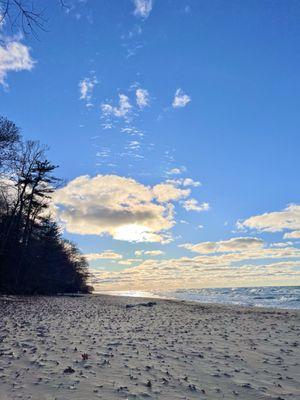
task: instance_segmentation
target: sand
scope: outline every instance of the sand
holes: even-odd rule
[[[299,312],[282,310],[250,309],[238,307],[194,304],[185,302],[106,296],[87,296],[83,297],[58,297],[0,298],[0,400],[29,399],[35,400],[154,399],[300,399],[300,369]],[[156,304],[146,304],[153,300]]]

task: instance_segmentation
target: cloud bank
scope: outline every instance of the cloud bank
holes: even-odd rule
[[[97,271],[93,269],[95,288],[121,290],[155,290],[162,287],[166,290],[171,290],[181,288],[210,287],[240,286],[263,285],[267,281],[271,284],[293,284],[294,280],[300,278],[300,249],[291,246],[283,248],[270,247],[259,239],[246,237],[248,238],[235,238],[225,241],[201,243],[194,245],[184,245],[191,250],[201,254],[194,257],[186,257],[166,259],[149,259],[132,268],[117,272]]]

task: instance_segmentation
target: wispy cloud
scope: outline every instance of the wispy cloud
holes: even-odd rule
[[[181,185],[187,187],[189,186],[194,187],[198,187],[202,185],[200,181],[195,181],[194,179],[190,178],[179,178],[175,179],[168,179],[167,182],[177,185]]]
[[[176,90],[172,105],[174,109],[175,108],[180,108],[184,107],[191,101],[191,97],[189,95],[185,94],[183,90],[179,88],[179,89]]]
[[[186,167],[184,166],[179,166],[181,167],[176,167],[171,169],[166,172],[168,176],[169,175],[177,175],[181,174],[186,171]]]
[[[179,174],[181,173],[181,169],[177,168],[174,168],[168,171],[167,172],[168,175],[174,175]]]
[[[136,101],[139,108],[145,108],[143,107],[149,106],[150,102],[149,95],[148,91],[146,89],[138,88],[136,91]]]
[[[132,150],[136,150],[140,149],[140,142],[136,140],[133,140],[129,142],[128,145],[128,149]]]
[[[104,114],[104,115],[117,117],[118,118],[125,118],[128,114],[132,108],[131,104],[130,104],[128,96],[124,94],[119,94],[119,102],[118,106],[113,106],[110,104],[106,103],[102,103],[101,105],[101,109]]]
[[[146,255],[149,256],[157,256],[165,254],[165,252],[161,250],[137,250],[136,252],[135,250],[135,255],[138,256]]]
[[[134,14],[137,18],[138,17],[145,19],[148,18],[152,10],[153,5],[153,1],[151,0],[134,0],[135,9],[134,10]]]
[[[111,129],[119,126],[122,132],[127,133],[132,136],[137,136],[142,137],[144,134],[143,130],[137,127],[137,124],[141,115],[145,108],[150,106],[150,97],[149,93],[146,89],[139,87],[139,83],[134,83],[128,88],[129,93],[128,95],[123,93],[119,94],[118,104],[116,105],[111,101],[102,102],[100,106],[101,112],[102,125],[103,129]],[[133,150],[132,146],[131,150]]]
[[[31,58],[30,51],[29,47],[21,43],[21,36],[17,37],[7,38],[9,37],[4,38],[3,43],[0,47],[0,84],[6,88],[8,88],[6,81],[7,74],[10,72],[16,72],[25,70],[30,71],[34,67],[35,61]]]
[[[94,86],[98,83],[98,81],[95,75],[94,75],[90,77],[86,77],[79,82],[79,85],[80,99],[86,101],[86,106],[89,107],[93,106],[92,102],[91,101],[93,93]]]

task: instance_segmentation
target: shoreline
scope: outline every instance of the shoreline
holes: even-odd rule
[[[141,301],[162,301],[171,302],[177,304],[188,304],[192,306],[209,307],[214,307],[240,309],[244,311],[248,311],[251,312],[251,310],[255,311],[267,311],[294,312],[300,316],[300,309],[292,308],[283,308],[267,306],[249,306],[237,304],[225,303],[202,302],[195,300],[186,300],[173,298],[155,297],[144,297],[132,296],[118,295],[112,294],[96,293],[98,294],[86,295],[87,296],[99,296],[119,298],[123,298],[127,300],[135,299],[139,299]]]
[[[169,292],[149,291],[136,291],[132,290],[122,291],[103,291],[94,294],[113,295],[131,297],[141,297],[158,298],[176,300],[180,300],[206,304],[217,304],[248,307],[280,309],[289,310],[300,310],[300,286],[267,286],[263,287],[240,287],[218,288],[182,289]]]
[[[253,306],[238,304],[229,303],[213,302],[206,302],[194,300],[188,300],[172,298],[161,297],[157,296],[156,297],[138,296],[131,296],[112,294],[104,293],[82,294],[67,294],[45,295],[4,295],[0,294],[0,301],[22,301],[22,299],[49,298],[86,298],[95,297],[112,298],[129,301],[132,300],[140,300],[141,302],[150,301],[159,301],[171,302],[177,304],[188,304],[192,306],[209,307],[213,307],[239,309],[243,311],[247,311],[251,312],[251,310],[255,311],[271,311],[290,312],[298,314],[300,318],[300,309],[296,308],[283,308],[272,306],[259,306],[255,305]]]

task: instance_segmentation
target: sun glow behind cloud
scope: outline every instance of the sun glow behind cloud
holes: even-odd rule
[[[172,240],[171,229],[176,223],[175,214],[175,204],[180,205],[179,201],[183,198],[187,198],[191,193],[190,189],[179,187],[182,183],[171,184],[163,182],[153,186],[147,186],[133,179],[114,175],[98,175],[94,177],[84,176],[78,177],[70,182],[64,187],[57,190],[53,197],[53,211],[58,219],[64,224],[66,230],[71,233],[97,235],[107,234],[117,240],[122,240],[132,242],[156,242],[167,243]]]
[[[148,227],[141,225],[134,224],[130,224],[128,225],[120,226],[120,227],[116,229],[115,236],[113,237],[117,240],[122,240],[132,242],[149,242],[158,241],[159,237],[153,233],[152,233]]]

